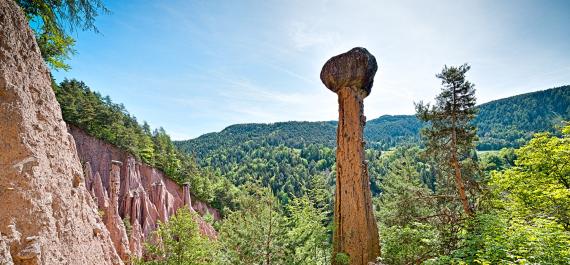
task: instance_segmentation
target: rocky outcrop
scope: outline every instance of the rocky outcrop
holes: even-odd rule
[[[89,135],[81,129],[69,124],[69,131],[75,140],[79,157],[84,164],[85,185],[97,202],[98,210],[103,212],[105,223],[119,255],[124,258],[130,254],[138,256],[143,255],[143,243],[156,228],[159,221],[165,222],[181,207],[186,207],[202,216],[206,214],[212,214],[215,220],[221,219],[219,211],[198,200],[192,196],[190,188],[186,185],[180,186],[159,170],[138,161],[130,154],[110,144]],[[197,221],[199,225],[201,232],[211,238],[215,238],[217,234],[213,227],[199,217]]]
[[[374,76],[377,70],[377,64],[375,58],[365,48],[354,48],[348,52],[334,57],[327,61],[321,72],[321,79],[327,87],[338,95],[339,109],[339,119],[337,133],[336,168],[337,172],[334,217],[333,254],[344,253],[350,256],[350,265],[365,265],[375,261],[380,254],[379,236],[373,212],[369,178],[364,153],[363,129],[367,120],[363,114],[363,99],[370,94]]]
[[[51,81],[49,71],[43,61],[31,30],[25,17],[15,2],[8,0],[0,0],[0,199],[2,203],[0,211],[0,264],[123,264],[115,250],[108,231],[96,211],[97,207],[85,186],[81,167],[73,138],[67,131],[66,125],[61,116],[61,111],[51,87]]]

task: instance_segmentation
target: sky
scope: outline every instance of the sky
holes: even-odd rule
[[[476,85],[478,104],[509,96],[570,84],[570,1],[513,0],[509,1],[484,0],[462,1],[453,0],[423,1],[334,0],[246,1],[188,0],[172,1],[131,0],[127,1],[104,1],[112,13],[98,16],[96,23],[100,33],[76,32],[71,35],[76,38],[76,54],[68,61],[72,70],[53,72],[57,82],[67,78],[82,80],[92,89],[112,98],[114,102],[123,103],[129,112],[155,128],[161,126],[176,140],[194,138],[205,133],[217,131],[235,123],[266,123],[282,121],[312,121],[337,120],[338,106],[336,95],[324,87],[319,78],[321,68],[329,58],[358,46],[367,48],[377,59],[379,67],[371,93],[365,100],[365,114],[369,120],[387,114],[414,114],[414,102],[433,100],[440,90],[440,83],[435,76],[444,66],[468,63],[472,66],[467,78]]]

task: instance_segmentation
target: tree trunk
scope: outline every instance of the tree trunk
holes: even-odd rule
[[[334,219],[335,227],[333,241],[333,264],[337,264],[335,260],[336,253],[344,253],[350,256],[350,265],[365,265],[369,262],[375,262],[380,253],[378,230],[374,216],[371,198],[370,185],[364,151],[363,130],[365,123],[365,118],[363,114],[363,95],[351,88],[345,87],[337,91],[339,103],[339,120],[337,134],[336,167],[337,174]]]
[[[470,216],[472,215],[472,213],[465,191],[464,183],[463,183],[461,170],[459,162],[457,156],[457,146],[456,123],[455,109],[456,103],[455,92],[454,90],[453,97],[453,106],[452,112],[453,110],[452,117],[452,128],[451,157],[450,162],[454,169],[455,180],[457,189],[462,203],[463,208],[466,214]]]

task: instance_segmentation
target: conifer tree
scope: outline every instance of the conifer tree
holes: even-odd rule
[[[282,212],[278,201],[269,188],[264,188],[251,184],[246,184],[244,190],[250,193],[240,198],[241,209],[231,213],[227,216],[220,229],[219,234],[219,238],[220,248],[224,250],[219,254],[220,264],[259,264],[268,265],[287,264],[287,258],[291,256],[287,249],[286,224],[286,219]]]
[[[476,102],[474,85],[466,79],[465,74],[471,69],[467,63],[458,67],[452,66],[444,66],[443,71],[435,76],[441,80],[442,89],[441,93],[437,96],[435,105],[424,104],[421,102],[416,105],[417,117],[424,122],[428,122],[428,126],[422,130],[422,135],[426,148],[426,153],[435,160],[444,163],[444,171],[452,171],[450,172],[441,172],[445,175],[449,173],[453,176],[456,187],[464,212],[468,215],[472,215],[473,210],[469,202],[465,188],[465,179],[464,172],[467,168],[462,168],[462,160],[469,157],[470,153],[474,148],[474,143],[476,140],[476,129],[472,122],[476,114],[475,106]]]
[[[138,260],[136,258],[134,263],[138,265],[198,265],[215,264],[215,259],[216,247],[215,242],[210,240],[201,234],[198,225],[195,221],[197,217],[195,213],[191,213],[189,209],[185,207],[180,207],[175,214],[165,223],[159,222],[158,228],[154,233],[152,239],[145,243],[147,256],[152,258],[147,261],[142,259]]]

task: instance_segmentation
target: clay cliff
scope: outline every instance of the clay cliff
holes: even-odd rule
[[[190,192],[191,188],[186,185],[182,187],[166,176],[163,172],[138,161],[130,154],[110,144],[90,136],[77,127],[70,125],[68,130],[75,140],[78,155],[84,166],[85,184],[87,188],[96,201],[112,240],[119,255],[124,259],[131,255],[142,256],[144,242],[155,229],[159,220],[163,222],[167,220],[181,207],[186,207],[202,216],[207,213],[211,213],[216,221],[222,217],[218,211],[193,197]],[[212,238],[216,237],[216,231],[199,216],[197,220],[202,233]],[[129,229],[124,225],[128,222]]]
[[[0,0],[0,198],[2,205],[0,212],[0,264],[123,264],[116,252],[110,235],[97,212],[97,207],[85,186],[80,162],[77,154],[74,140],[68,132],[61,115],[61,111],[51,87],[50,73],[43,61],[28,22],[16,3],[10,0]]]

